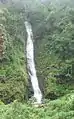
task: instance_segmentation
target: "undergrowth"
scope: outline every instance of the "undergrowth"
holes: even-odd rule
[[[29,103],[25,104],[25,103],[23,104],[17,101],[14,101],[13,103],[6,105],[2,104],[1,106],[0,104],[0,119],[74,119],[74,95],[72,92],[71,94],[67,94],[67,95],[59,99],[52,101],[47,101],[47,103],[43,104],[45,105],[39,108],[37,108],[30,104]]]

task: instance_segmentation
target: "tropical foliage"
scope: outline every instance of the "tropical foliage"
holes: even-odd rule
[[[17,0],[3,0],[3,3],[0,3],[0,119],[55,119],[74,119],[74,7],[74,2],[71,0],[55,0],[57,1],[51,0],[45,0],[47,1],[43,0],[42,1],[38,0],[21,0],[23,1]],[[26,51],[26,39],[27,37],[24,22],[26,20],[28,20],[32,25],[34,37],[35,55],[35,61],[37,72],[38,80],[39,78],[40,88],[42,89],[44,101],[44,105],[42,105],[42,107],[37,108],[32,105],[29,101],[26,104],[25,102],[28,98],[28,91],[29,85],[27,72]]]

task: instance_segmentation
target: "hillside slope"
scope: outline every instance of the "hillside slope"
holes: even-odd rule
[[[26,40],[25,33],[25,28],[23,24],[24,23],[23,19],[21,15],[21,10],[13,8],[9,9],[3,8],[4,9],[0,9],[0,98],[3,102],[8,103],[16,99],[20,100],[24,100],[24,99],[26,96],[25,91],[26,93],[27,81],[28,83],[27,78],[26,65],[25,48],[25,38]]]

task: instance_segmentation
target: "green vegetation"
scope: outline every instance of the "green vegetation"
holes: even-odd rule
[[[74,7],[74,2],[71,0],[58,0],[54,2],[54,0],[52,0],[52,4],[47,0],[47,2],[40,2],[40,0],[22,0],[22,2],[19,1],[21,0],[13,0],[8,4],[0,4],[0,119],[74,119]],[[26,67],[26,52],[25,48],[26,44],[26,32],[24,24],[24,20],[28,20],[32,25],[34,37],[35,55],[35,61],[37,72],[37,74],[40,84],[42,90],[44,95],[45,101],[44,105],[41,107],[36,108],[29,102],[25,103],[25,101],[28,97],[28,79]]]
[[[4,8],[0,10],[3,11],[0,13],[1,17],[0,18],[1,29],[3,34],[4,34],[3,36],[4,42],[4,46],[2,47],[6,47],[4,49],[4,54],[0,59],[0,98],[3,102],[7,103],[12,101],[16,99],[20,100],[24,100],[24,97],[26,97],[25,92],[26,92],[27,82],[28,82],[27,80],[26,65],[25,63],[26,61],[24,48],[25,44],[25,35],[24,30],[25,32],[24,28],[25,30],[23,23],[23,19],[21,15],[22,14],[20,9],[16,10],[18,9],[9,8],[9,10],[8,10]]]
[[[56,100],[52,101],[47,101],[49,102],[43,105],[45,106],[38,108],[37,108],[33,106],[30,104],[25,104],[19,103],[16,101],[15,100],[12,104],[6,105],[1,105],[0,108],[0,119],[55,119],[53,118],[58,119],[74,119],[74,94],[73,93],[66,95],[66,96]]]
[[[35,41],[35,51],[36,57],[35,57],[37,69],[38,77],[42,80],[41,82],[45,81],[44,82],[45,86],[45,93],[46,97],[51,97],[51,93],[57,96],[56,97],[69,93],[72,90],[74,90],[74,32],[73,34],[74,26],[74,9],[72,6],[72,2],[70,5],[70,1],[65,1],[67,2],[63,4],[62,1],[60,4],[62,5],[52,3],[52,6],[49,2],[46,4],[42,4],[42,6],[37,10],[36,8],[36,11],[32,11],[32,17],[30,11],[29,18],[30,16],[30,21],[32,24],[34,33]],[[68,7],[65,6],[67,5]]]

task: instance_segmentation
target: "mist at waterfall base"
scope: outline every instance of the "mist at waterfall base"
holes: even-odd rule
[[[28,74],[29,74],[32,85],[32,86],[34,93],[34,97],[36,100],[36,102],[34,103],[41,104],[42,102],[42,94],[40,89],[39,86],[37,77],[36,72],[34,58],[34,51],[33,40],[33,36],[31,24],[29,22],[25,21],[25,25],[27,33],[27,39],[26,50],[27,62]]]

